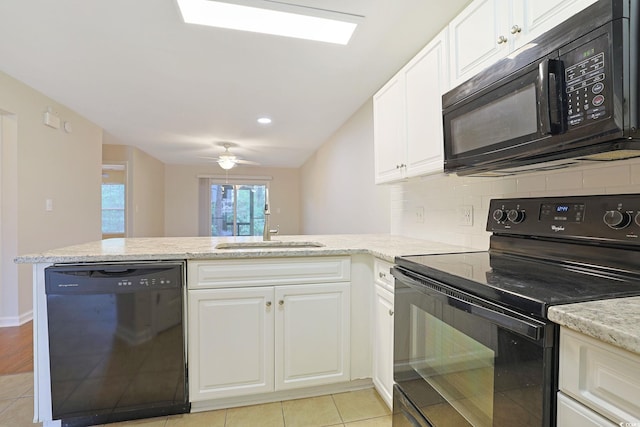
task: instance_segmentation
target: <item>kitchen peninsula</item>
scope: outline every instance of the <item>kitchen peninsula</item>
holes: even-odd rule
[[[189,397],[192,412],[233,406],[317,395],[368,387],[374,383],[385,400],[390,404],[392,380],[392,335],[387,335],[385,342],[379,338],[378,323],[383,321],[385,330],[392,331],[393,284],[389,271],[395,257],[401,255],[466,251],[470,249],[441,243],[388,235],[307,235],[303,236],[281,236],[268,243],[257,237],[216,238],[208,237],[183,237],[107,239],[19,257],[16,262],[34,264],[34,419],[48,426],[59,425],[52,415],[51,376],[49,361],[49,336],[44,274],[45,268],[56,265],[186,261],[186,283],[185,316],[187,328],[189,375]],[[212,333],[208,322],[217,318],[219,325],[221,313],[236,313],[242,321],[229,324],[230,330]],[[214,371],[209,367],[236,363],[241,358],[259,373],[247,383],[245,366],[230,366]],[[310,328],[319,324],[332,326],[325,343]],[[226,305],[222,311],[209,308],[225,300],[231,293],[238,305]],[[282,332],[292,327],[299,328],[297,341],[287,341]],[[320,341],[326,353],[315,356],[309,349],[317,349]],[[376,355],[378,346],[383,346],[386,359],[378,360]],[[378,310],[378,287],[386,298]],[[273,329],[262,335],[261,324],[271,324]],[[228,372],[241,372],[245,378],[235,378]],[[309,309],[309,301],[320,309],[315,313]],[[252,309],[245,301],[258,301]],[[247,319],[252,317],[260,318],[253,324]],[[235,353],[225,359],[224,353]],[[376,317],[377,310],[385,316]],[[242,305],[246,311],[236,311]]]
[[[187,237],[109,239],[18,257],[17,262],[34,264],[34,419],[54,427],[59,422],[52,420],[46,302],[44,287],[44,269],[53,264],[73,264],[187,261],[187,290],[186,309],[189,362],[189,397],[192,412],[345,391],[374,385],[382,397],[390,404],[388,392],[392,383],[392,335],[385,335],[385,329],[393,331],[393,280],[388,271],[397,255],[463,252],[469,248],[404,237],[384,235],[303,235],[299,236],[280,236],[272,242],[264,242],[258,237],[234,238]],[[290,322],[297,325],[325,324],[330,320],[340,339],[322,359],[335,361],[336,370],[325,375],[299,375],[287,375],[285,363],[286,352],[278,353],[283,344],[274,344],[278,331],[272,332],[269,350],[274,355],[267,361],[271,371],[264,374],[269,378],[249,388],[244,384],[218,386],[199,366],[215,365],[210,356],[217,347],[201,338],[210,332],[198,326],[209,314],[200,312],[200,303],[209,304],[222,294],[233,292],[234,298],[262,298],[256,306],[271,306],[275,311],[290,304],[283,295],[293,288],[305,290],[303,296],[307,301],[325,290],[337,296],[327,307],[334,311],[325,319],[299,317]],[[563,334],[577,330],[580,344],[588,336],[611,347],[608,351],[614,351],[634,366],[640,356],[640,336],[635,319],[638,297],[551,307],[549,318],[563,326]],[[631,421],[640,404],[632,398],[638,393],[626,393],[622,408],[600,401],[593,403],[579,390],[569,388],[558,396],[563,411],[587,413],[594,419],[594,412]],[[305,341],[289,345],[290,349],[304,352],[316,338],[310,337]],[[259,338],[247,334],[249,327],[239,333],[233,332],[232,337]],[[626,386],[637,390],[637,383],[627,382]],[[235,340],[230,339],[223,347],[233,345]],[[278,324],[277,315],[268,321]],[[216,335],[216,340],[226,338]]]

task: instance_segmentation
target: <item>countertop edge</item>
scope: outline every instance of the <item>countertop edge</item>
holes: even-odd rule
[[[551,321],[575,331],[636,354],[640,354],[640,322],[637,321],[637,317],[640,312],[640,297],[621,298],[553,306],[549,308],[548,316]]]

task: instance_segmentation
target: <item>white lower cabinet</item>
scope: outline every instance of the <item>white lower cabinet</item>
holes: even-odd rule
[[[615,427],[617,425],[598,414],[563,394],[562,392],[558,392],[557,417],[557,425],[561,427]]]
[[[188,313],[189,385],[190,401],[197,402],[230,397],[243,396],[350,381],[350,282],[303,283],[312,280],[304,263],[300,265],[307,275],[299,285],[278,285],[277,281],[270,285],[221,288],[218,282],[213,289],[202,289],[202,283],[190,283],[191,288],[188,292]],[[281,259],[272,263],[262,260],[266,268],[283,265]],[[199,262],[200,268],[211,268],[215,262]],[[350,279],[348,266],[343,272],[343,278]],[[290,268],[287,275],[291,277],[294,273]]]
[[[374,307],[373,368],[373,382],[377,391],[390,408],[392,407],[393,373],[394,319],[394,306],[393,279],[390,273],[391,264],[378,259],[374,260],[375,297],[373,307]]]
[[[390,408],[392,407],[393,373],[393,338],[394,334],[393,309],[393,294],[380,286],[375,286],[375,299],[374,308],[375,312],[374,323],[374,328],[375,332],[374,339],[373,370],[373,381],[376,389],[380,395]]]
[[[558,426],[640,426],[640,355],[619,348],[563,327],[560,335],[559,390]]]
[[[274,391],[274,292],[272,287],[256,288],[218,289],[189,291],[189,378],[190,400],[195,401]]]
[[[281,286],[275,288],[275,299],[277,303],[275,310],[275,390],[281,390],[326,384],[350,380],[349,370],[350,362],[350,295],[348,282],[332,284]]]

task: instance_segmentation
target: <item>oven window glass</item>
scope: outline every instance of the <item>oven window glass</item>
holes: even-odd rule
[[[413,369],[468,422],[475,426],[491,426],[493,415],[493,395],[485,391],[494,389],[494,363],[495,353],[488,347],[413,305],[411,309],[411,324],[410,363]],[[496,329],[488,328],[484,332],[489,340],[497,342]],[[437,407],[427,409],[432,413]]]
[[[482,107],[461,115],[451,120],[451,130],[452,150],[453,154],[460,154],[502,142],[537,133],[538,129],[537,103],[535,85],[531,83],[523,88],[512,92],[507,95],[487,104],[483,104]]]
[[[461,308],[454,300],[436,298],[402,285],[396,280],[394,342],[394,381],[430,425],[437,427],[471,426],[476,427],[541,427],[547,425],[550,416],[549,406],[550,381],[547,377],[549,366],[549,351],[542,343],[516,333],[492,321]]]

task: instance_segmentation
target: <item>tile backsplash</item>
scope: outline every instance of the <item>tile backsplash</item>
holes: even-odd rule
[[[494,198],[580,195],[595,194],[640,193],[640,158],[630,160],[602,163],[585,166],[577,166],[550,172],[537,172],[498,178],[468,177],[448,176],[442,175],[419,178],[393,185],[391,189],[391,233],[475,248],[483,250],[487,249],[489,244],[489,233],[485,231],[490,200]],[[462,207],[471,207],[473,211],[473,225],[462,225]],[[417,215],[424,209],[424,216]]]

